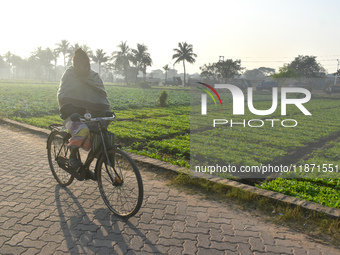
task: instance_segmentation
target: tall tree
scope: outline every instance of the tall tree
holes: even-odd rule
[[[70,44],[67,40],[63,40],[59,43],[55,45],[59,46],[55,49],[58,51],[58,52],[63,54],[64,64],[65,70],[66,68],[66,57],[68,53],[70,45]]]
[[[112,83],[114,82],[115,74],[115,67],[113,63],[107,62],[104,65],[104,69],[105,71],[109,76],[112,80],[111,79]]]
[[[75,52],[79,47],[80,49],[80,47],[79,43],[75,43],[74,45],[70,45],[67,52],[68,52],[67,57],[68,55],[68,60],[67,65],[70,66],[72,65],[73,57]]]
[[[91,59],[96,63],[98,63],[99,70],[98,72],[100,77],[101,67],[101,63],[104,63],[108,61],[109,59],[109,58],[103,50],[104,49],[97,49],[96,52],[96,54],[91,56]]]
[[[12,56],[13,56],[11,52],[9,51],[5,53],[4,57],[5,61],[9,66],[9,78],[11,78],[11,74],[12,62]]]
[[[127,72],[130,65],[129,64],[129,63],[131,59],[131,50],[127,44],[126,40],[125,42],[121,42],[117,47],[119,48],[119,51],[114,51],[112,54],[112,58],[114,62],[115,68],[118,70],[122,70],[125,77],[126,84],[128,85],[128,76]]]
[[[296,79],[313,78],[324,77],[326,72],[322,65],[317,62],[315,56],[304,56],[300,55],[294,59],[291,63],[285,64],[281,67],[279,68],[279,72],[272,75],[274,79],[280,79],[281,83],[284,84],[288,80],[292,78]]]
[[[23,70],[23,68],[22,68],[24,60],[21,57],[14,54],[13,53],[11,57],[12,67],[12,72],[14,76],[18,78],[22,76]]]
[[[146,79],[146,70],[148,66],[151,67],[152,65],[152,60],[150,54],[149,56],[145,56],[142,60],[141,70],[142,70],[144,82]]]
[[[265,75],[264,77],[263,71],[262,73],[259,69],[254,69],[250,70],[246,70],[243,75],[248,79],[258,80],[263,79],[264,79]]]
[[[181,43],[178,43],[178,48],[173,49],[174,52],[175,50],[175,54],[172,57],[172,59],[175,59],[175,63],[174,64],[178,63],[182,61],[183,62],[184,74],[184,85],[186,82],[186,74],[185,61],[192,64],[195,62],[195,58],[198,56],[193,52],[193,46],[190,44],[188,44],[185,42]]]
[[[298,76],[306,78],[310,78],[321,77],[325,76],[326,71],[325,70],[320,63],[317,62],[315,56],[307,56],[300,55],[294,59],[295,60],[288,64],[288,69],[292,69]]]
[[[151,56],[147,51],[148,51],[148,47],[146,45],[142,44],[137,44],[137,49],[133,49],[131,50],[132,54],[132,61],[133,63],[136,67],[136,72],[135,83],[137,82],[137,78],[139,70],[143,72],[144,81],[145,79],[146,71],[146,67],[152,65],[152,61]]]
[[[47,48],[43,50],[42,47],[38,47],[34,53],[33,51],[33,56],[34,56],[37,62],[40,66],[40,67],[44,69],[42,72],[43,73],[42,76],[47,79],[49,79],[51,75],[51,70],[53,65],[50,63],[55,60],[54,54],[52,50],[49,48]]]
[[[228,59],[225,61],[219,61],[219,62],[206,65],[206,64],[202,67],[200,67],[201,72],[201,76],[209,78],[212,78],[216,80],[220,80],[225,83],[227,79],[232,78],[233,78],[240,75],[240,73],[244,68],[241,67],[241,60],[237,60],[233,61],[232,59]]]
[[[165,84],[167,81],[167,74],[170,69],[169,65],[167,63],[163,68],[165,71]]]
[[[88,45],[84,44],[79,47],[90,56],[94,54],[93,53],[91,49]]]
[[[4,65],[5,61],[4,61],[2,56],[0,54],[0,67],[2,67]]]
[[[57,74],[57,61],[59,57],[60,53],[55,49],[53,51],[54,69],[54,80],[56,80]]]
[[[273,75],[271,74],[275,73],[275,69],[266,67],[262,67],[254,69],[250,70],[246,70],[244,73],[244,76],[248,79],[256,79],[258,80],[263,79],[268,76]]]
[[[275,69],[273,68],[264,67],[261,67],[257,69],[262,72],[264,76],[269,76],[275,73]]]
[[[219,77],[225,80],[223,81],[225,81],[229,78],[234,78],[235,76],[239,76],[241,71],[243,69],[241,66],[241,60],[237,60],[233,61],[232,59],[228,59],[225,61],[220,61],[216,63],[216,69],[217,67]]]
[[[40,67],[37,65],[37,61],[35,57],[36,56],[31,55],[29,58],[24,60],[23,67],[25,73],[25,77],[30,78],[34,77],[35,74],[34,70],[37,70],[35,69]]]

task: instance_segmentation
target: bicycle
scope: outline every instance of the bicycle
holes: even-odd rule
[[[69,162],[70,148],[67,141],[72,137],[63,124],[53,124],[49,126],[51,132],[48,137],[47,144],[48,161],[53,175],[57,182],[62,186],[67,186],[71,184],[75,178],[80,181],[89,180],[97,181],[101,196],[107,206],[113,213],[122,218],[126,219],[135,215],[139,210],[142,204],[143,198],[143,184],[140,172],[134,160],[125,152],[120,149],[114,142],[114,135],[107,130],[107,124],[115,119],[115,114],[111,117],[91,118],[91,115],[85,114],[80,120],[87,124],[94,139],[100,141],[89,152],[85,161],[78,170],[71,168]],[[97,158],[95,165],[94,172],[90,170],[90,165]],[[78,150],[78,156],[81,161],[81,156]]]

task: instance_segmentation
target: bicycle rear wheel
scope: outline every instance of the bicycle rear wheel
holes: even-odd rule
[[[112,212],[123,218],[130,218],[138,212],[142,204],[143,198],[143,185],[141,176],[137,166],[131,157],[126,152],[116,149],[109,152],[109,157],[112,164],[109,165],[104,154],[98,160],[96,168],[96,172],[99,189],[102,197],[105,203]]]
[[[68,164],[68,162],[70,151],[68,147],[68,139],[70,138],[70,134],[66,132],[53,131],[49,136],[47,142],[47,149],[49,165],[53,175],[57,182],[62,186],[67,186],[71,184],[74,179],[74,177],[63,169],[62,166]]]

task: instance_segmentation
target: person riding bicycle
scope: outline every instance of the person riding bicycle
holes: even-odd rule
[[[73,58],[73,66],[69,67],[62,76],[57,96],[58,98],[59,109],[61,118],[66,122],[66,127],[72,136],[69,140],[69,147],[71,148],[70,159],[70,164],[72,168],[80,168],[81,163],[77,156],[78,149],[82,148],[87,151],[91,149],[91,139],[90,132],[86,124],[80,121],[80,116],[82,116],[88,112],[94,117],[98,117],[107,116],[110,112],[110,107],[104,85],[102,80],[97,73],[91,70],[89,56],[80,48],[75,51]]]

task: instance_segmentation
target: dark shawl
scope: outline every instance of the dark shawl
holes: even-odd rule
[[[59,109],[68,104],[70,104],[76,107],[79,107],[91,110],[103,110],[101,111],[109,110],[110,107],[103,82],[97,73],[92,70],[91,71],[89,76],[85,78],[80,78],[74,73],[73,67],[69,67],[65,72],[62,77],[59,88],[58,93],[58,97]]]

